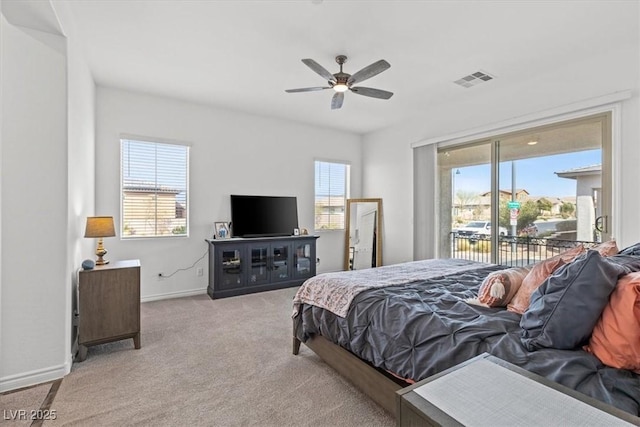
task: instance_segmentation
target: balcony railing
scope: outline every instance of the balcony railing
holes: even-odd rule
[[[581,244],[588,248],[597,244],[597,242],[554,239],[526,236],[499,236],[498,245],[498,255],[497,264],[508,266],[524,266],[551,257]],[[450,235],[451,241],[451,258],[472,260],[482,262],[491,263],[491,243],[490,236],[483,235],[469,236],[462,236],[453,231]]]

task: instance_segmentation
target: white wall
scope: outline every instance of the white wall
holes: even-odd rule
[[[1,82],[3,123],[0,150],[5,155],[0,158],[2,172],[0,197],[1,221],[0,245],[13,249],[0,254],[0,314],[0,391],[9,390],[63,377],[70,370],[73,351],[72,311],[76,270],[88,248],[94,243],[82,237],[85,217],[94,213],[94,99],[95,85],[84,59],[67,5],[44,2],[2,3],[1,37],[3,66]]]
[[[95,203],[95,84],[83,54],[82,40],[78,35],[68,3],[55,2],[54,7],[67,39],[67,72],[68,88],[67,97],[68,119],[68,176],[67,269],[70,285],[67,289],[67,311],[69,322],[76,307],[77,271],[82,263],[95,248],[94,239],[84,239],[85,217],[94,215]],[[76,330],[68,323],[67,328],[72,344],[70,352],[75,353]]]
[[[287,195],[298,196],[299,226],[313,230],[314,210],[314,158],[348,161],[352,164],[352,197],[358,197],[361,191],[361,139],[359,135],[325,129],[169,99],[99,86],[97,90],[96,179],[96,215],[114,215],[116,227],[120,227],[120,168],[119,138],[121,133],[190,143],[190,238],[122,240],[118,237],[104,239],[109,259],[141,259],[141,292],[143,300],[205,292],[207,286],[208,264],[206,257],[195,266],[204,266],[204,277],[197,277],[195,268],[166,279],[158,279],[158,272],[169,274],[180,268],[189,267],[208,250],[204,239],[212,237],[214,221],[228,221],[230,217],[229,194]],[[317,244],[320,272],[343,269],[344,232],[321,232]]]
[[[429,106],[421,118],[365,136],[363,147],[363,197],[382,197],[384,205],[384,264],[413,260],[412,247],[407,242],[413,241],[412,194],[413,189],[412,152],[410,144],[423,140],[447,136],[494,124],[618,91],[633,90],[633,98],[622,103],[621,152],[613,153],[623,179],[619,182],[621,210],[618,215],[623,233],[616,237],[621,247],[640,240],[640,224],[637,220],[640,204],[640,188],[637,184],[637,166],[640,162],[640,133],[638,92],[640,88],[639,39],[631,46],[598,54],[581,63],[566,64],[546,74],[520,83],[518,87],[502,88],[497,78],[495,82],[469,89],[459,98],[449,103]]]
[[[0,311],[0,392],[62,376],[70,370],[69,318],[68,313],[69,280],[67,265],[67,153],[66,57],[64,37],[9,24],[3,13],[1,25],[2,96],[1,165],[2,174],[1,233],[2,246],[1,271],[2,297]]]
[[[638,183],[638,165],[640,165],[640,84],[638,81],[634,91],[635,96],[624,103],[621,120],[621,134],[622,144],[614,162],[614,168],[619,167],[622,177],[620,183],[620,191],[621,197],[618,198],[622,233],[616,237],[620,248],[627,246],[640,241],[640,223],[638,219],[640,215],[640,187]],[[640,80],[640,70],[636,69],[636,77]],[[637,50],[634,56],[638,57]]]
[[[3,244],[2,233],[3,217],[2,219],[3,195],[2,189],[3,185],[2,173],[0,173],[0,383],[2,382],[3,375],[3,369],[1,368],[3,359],[8,356],[4,355],[2,348],[4,324],[2,313],[3,309],[3,304],[2,291],[3,287],[2,282],[2,271],[3,255],[2,248]],[[3,67],[0,65],[0,172],[3,165],[3,158],[2,154],[3,148],[4,132],[2,132],[2,127],[3,115],[2,111],[3,107],[4,91],[5,80]],[[8,23],[0,12],[0,63],[3,59],[4,45],[4,41],[6,37]],[[2,7],[2,0],[0,0],[0,11]]]

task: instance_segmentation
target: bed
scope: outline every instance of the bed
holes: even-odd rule
[[[395,414],[395,391],[486,352],[563,385],[628,412],[636,416],[640,414],[640,375],[630,370],[610,367],[582,348],[584,343],[567,349],[547,348],[528,349],[524,343],[521,321],[525,316],[505,309],[472,305],[466,301],[477,296],[483,280],[488,276],[507,267],[464,260],[426,260],[359,271],[321,274],[304,283],[294,299],[293,326],[293,353],[297,355],[302,342],[326,362],[391,413]],[[620,276],[640,269],[640,257],[632,254],[609,258],[608,265],[614,265],[606,276]],[[590,274],[585,271],[571,273],[571,269],[578,271],[577,260],[573,267],[564,267],[568,274]],[[590,260],[577,259],[585,263],[601,256],[588,250]]]

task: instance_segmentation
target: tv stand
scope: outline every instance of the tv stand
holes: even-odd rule
[[[297,286],[316,274],[316,240],[319,236],[303,235],[299,236],[211,239],[206,239],[209,245],[209,282],[207,290],[208,295],[213,299]]]

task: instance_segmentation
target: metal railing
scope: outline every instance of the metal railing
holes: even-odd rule
[[[495,263],[507,266],[524,266],[551,257],[581,244],[588,248],[597,244],[599,242],[554,239],[526,236],[499,236],[498,258]],[[491,237],[486,235],[464,236],[459,235],[453,231],[450,235],[451,241],[451,258],[472,260],[482,262],[491,263]]]

